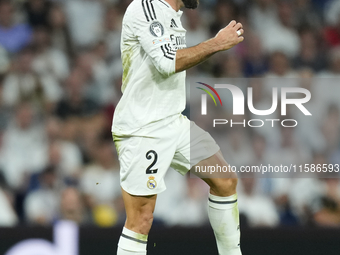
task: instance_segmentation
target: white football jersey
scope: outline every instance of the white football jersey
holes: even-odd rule
[[[116,108],[113,119],[112,132],[118,134],[130,134],[136,131],[150,123],[181,113],[185,107],[185,72],[175,73],[175,68],[176,54],[177,50],[186,47],[185,37],[186,31],[182,26],[180,19],[182,11],[176,12],[168,3],[163,0],[134,0],[128,7],[123,19],[121,45],[121,50],[123,66],[123,76],[122,89],[123,95]]]

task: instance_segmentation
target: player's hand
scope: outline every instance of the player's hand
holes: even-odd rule
[[[244,37],[242,36],[244,32],[243,27],[241,23],[237,23],[234,19],[225,28],[221,29],[215,37],[214,39],[216,43],[219,47],[219,50],[222,51],[227,50],[233,47],[244,40]]]

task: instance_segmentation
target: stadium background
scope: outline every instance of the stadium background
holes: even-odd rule
[[[0,0],[0,255],[18,241],[32,237],[52,239],[52,224],[59,220],[71,220],[80,225],[80,254],[113,254],[125,218],[119,185],[119,167],[110,132],[113,112],[121,94],[120,90],[122,69],[119,51],[121,19],[130,1],[106,0],[49,0],[10,1]],[[246,78],[261,77],[340,77],[340,1],[336,0],[233,0],[201,0],[200,9],[193,11],[185,10],[182,20],[187,32],[187,45],[192,46],[213,36],[233,19],[244,23],[246,41],[230,51],[216,55],[202,65],[188,71],[188,77]],[[261,180],[248,178],[240,180],[239,194],[247,202],[240,205],[243,248],[246,254],[340,254],[340,179]],[[155,214],[155,227],[149,238],[153,254],[216,254],[212,231],[209,227],[206,211],[207,187],[197,179],[185,178],[170,170],[167,179],[168,190],[160,195]],[[340,100],[325,106],[324,125],[316,125],[315,142],[300,148],[310,163],[328,163],[335,164],[340,162]],[[247,146],[247,154],[256,159],[266,138],[260,135],[250,136],[236,133],[230,147],[230,152],[236,159]],[[333,84],[326,97],[339,99],[339,85]],[[293,143],[282,144],[282,149],[296,151]],[[278,140],[292,140],[290,134],[282,133]],[[314,148],[312,144],[323,144]]]

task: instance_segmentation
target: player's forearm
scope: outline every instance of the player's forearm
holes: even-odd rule
[[[213,38],[196,46],[190,48],[178,50],[176,56],[176,72],[180,72],[188,69],[196,65],[201,63],[215,53],[219,51],[224,51],[229,49],[233,47],[244,40],[243,33],[243,27],[241,23],[237,23],[234,20],[229,23],[229,25],[219,31],[217,35]]]
[[[221,50],[221,46],[220,46],[215,42],[217,38],[214,38],[209,40],[192,47],[184,49],[178,50],[176,56],[176,73],[181,72],[199,64],[205,61],[206,60],[215,53]]]

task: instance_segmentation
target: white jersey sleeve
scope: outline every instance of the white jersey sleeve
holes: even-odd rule
[[[138,15],[136,15],[133,24],[133,31],[135,34],[144,51],[148,54],[152,61],[154,65],[161,74],[165,76],[169,76],[175,73],[176,55],[176,49],[172,45],[170,37],[171,37],[171,32],[165,24],[165,16],[162,9],[158,5],[153,3],[153,1],[147,1],[143,0],[141,5],[143,10],[142,15],[138,9]]]

